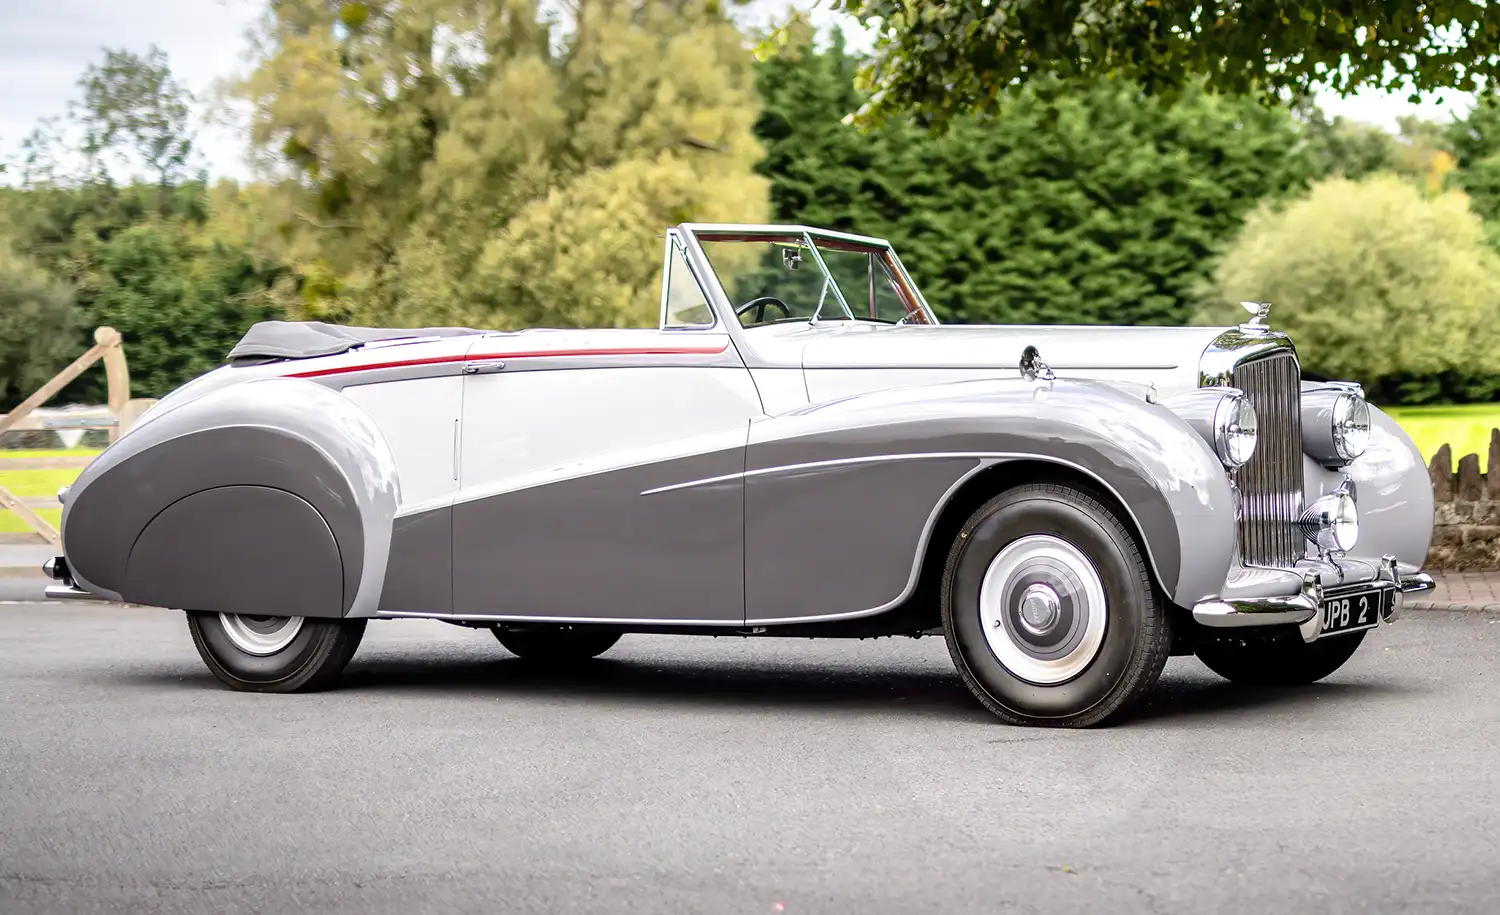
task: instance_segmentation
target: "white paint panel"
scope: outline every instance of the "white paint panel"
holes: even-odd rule
[[[958,367],[949,369],[939,368],[819,368],[806,370],[806,384],[810,400],[815,403],[877,391],[983,379],[1021,379],[1018,371],[1005,368]],[[1117,369],[1095,369],[1087,372],[1071,373],[1057,372],[1060,379],[1069,377],[1142,384],[1155,383],[1160,393],[1170,393],[1175,389],[1167,388],[1167,382],[1176,378],[1170,373],[1144,373],[1138,370]]]
[[[400,488],[400,512],[404,514],[451,501],[458,487],[455,462],[455,437],[461,402],[463,377],[456,376],[387,382],[346,387],[343,394],[370,415],[379,427],[391,450],[396,464]]]
[[[759,368],[751,370],[752,377],[760,395],[765,412],[771,417],[809,404],[806,383],[803,372],[797,368]]]
[[[464,396],[464,423],[461,447],[462,501],[627,466],[744,445],[749,420],[763,415],[757,390],[744,368],[646,367],[527,371],[468,376]]]

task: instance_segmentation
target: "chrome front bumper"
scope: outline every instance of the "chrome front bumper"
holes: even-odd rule
[[[1192,608],[1193,620],[1203,625],[1218,628],[1252,627],[1282,625],[1297,625],[1305,641],[1312,642],[1320,636],[1323,624],[1322,603],[1325,598],[1335,596],[1345,589],[1378,587],[1391,590],[1390,610],[1379,620],[1383,624],[1399,619],[1406,595],[1430,591],[1436,585],[1431,576],[1421,572],[1401,574],[1394,557],[1388,555],[1382,559],[1375,579],[1356,582],[1343,582],[1334,587],[1324,587],[1322,571],[1304,569],[1299,593],[1287,596],[1268,596],[1234,599],[1217,598],[1200,602]]]

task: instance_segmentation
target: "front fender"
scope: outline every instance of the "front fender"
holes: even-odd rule
[[[1351,558],[1366,560],[1376,567],[1383,555],[1395,555],[1402,573],[1420,571],[1428,553],[1434,529],[1434,497],[1428,471],[1413,440],[1394,419],[1371,404],[1371,438],[1366,452],[1344,468],[1329,470],[1310,458],[1304,458],[1305,496],[1307,503],[1337,488],[1346,475],[1354,482],[1360,530]]]
[[[1167,409],[1108,383],[1062,380],[1043,385],[1015,379],[986,379],[871,392],[805,408],[752,425],[746,468],[747,617],[752,620],[778,620],[783,609],[806,605],[795,617],[808,619],[815,604],[848,616],[880,612],[911,594],[935,519],[965,480],[987,467],[1007,461],[1041,460],[1069,467],[1094,480],[1118,499],[1133,520],[1158,583],[1173,602],[1188,606],[1223,589],[1233,552],[1234,522],[1228,478],[1210,448],[1187,423]]]
[[[370,615],[375,611],[388,557],[392,519],[400,496],[392,453],[373,420],[349,400],[322,385],[294,379],[272,378],[218,388],[160,413],[129,431],[86,468],[66,494],[61,533],[70,571],[82,588],[115,600],[186,609],[325,617]]]

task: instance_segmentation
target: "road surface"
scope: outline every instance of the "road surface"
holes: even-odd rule
[[[1174,659],[1147,707],[1130,723],[1086,733],[1017,729],[995,723],[961,688],[940,639],[853,642],[629,637],[585,674],[545,674],[509,657],[488,634],[426,621],[374,624],[339,691],[303,696],[253,696],[221,690],[196,658],[179,614],[104,605],[0,605],[0,913],[285,913],[544,912],[548,913],[1473,912],[1500,912],[1500,617],[1426,612],[1373,635],[1351,664],[1324,684],[1295,691],[1232,688],[1189,659]]]

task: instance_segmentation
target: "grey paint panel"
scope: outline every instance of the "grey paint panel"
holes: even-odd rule
[[[1058,381],[1048,386],[1008,380],[979,380],[871,393],[822,404],[753,425],[747,471],[884,454],[1005,453],[1056,461],[1093,477],[1121,499],[1140,528],[1159,582],[1178,603],[1212,595],[1223,587],[1233,550],[1233,511],[1227,476],[1209,448],[1191,428],[1164,406],[1150,404],[1105,383]],[[882,507],[888,495],[871,491],[844,507],[845,526],[850,532],[887,523]],[[818,544],[799,535],[797,513],[784,510],[782,522],[765,521],[765,530],[781,529],[777,538],[811,551]],[[912,557],[868,556],[868,564],[912,563]]]
[[[154,606],[246,614],[340,617],[345,606],[339,549],[327,524],[309,503],[285,491],[256,486],[230,486],[199,492],[173,503],[148,524],[130,553],[121,595],[126,601]]]
[[[259,486],[298,494],[325,519],[348,561],[340,563],[343,581],[340,593],[351,599],[360,579],[364,534],[354,507],[354,493],[326,455],[306,442],[279,430],[256,427],[228,427],[198,431],[163,441],[122,461],[80,490],[70,492],[65,529],[65,545],[70,565],[90,581],[117,592],[123,587],[129,554],[138,536],[158,512],[192,494],[227,486]],[[211,520],[212,526],[235,527],[242,521],[232,514]],[[193,547],[191,541],[176,545],[185,552]],[[180,530],[191,539],[195,532],[185,528]],[[208,516],[195,515],[201,522],[210,523]]]
[[[859,612],[887,605],[904,595],[912,570],[913,558],[921,556],[927,522],[952,486],[982,463],[977,457],[958,457],[899,461],[855,463],[807,468],[799,471],[750,476],[746,482],[746,622],[812,617]]]
[[[453,508],[455,614],[517,614],[525,616],[714,621],[743,621],[743,481],[737,477],[694,488],[643,496],[647,490],[688,480],[739,474],[744,469],[742,447],[631,467],[458,503]]]
[[[118,597],[131,547],[148,522],[167,506],[193,493],[225,486],[248,485],[284,490],[303,498],[324,517],[340,549],[345,615],[372,616],[385,575],[392,520],[399,497],[395,463],[376,423],[351,401],[321,386],[296,379],[272,378],[239,384],[205,385],[193,396],[180,398],[169,410],[153,413],[94,460],[73,485],[62,518],[63,547],[81,587],[94,593]]]
[[[452,510],[446,505],[440,508],[396,518],[393,523],[390,555],[379,607],[381,611],[398,611],[446,613],[452,610],[453,591]]]

